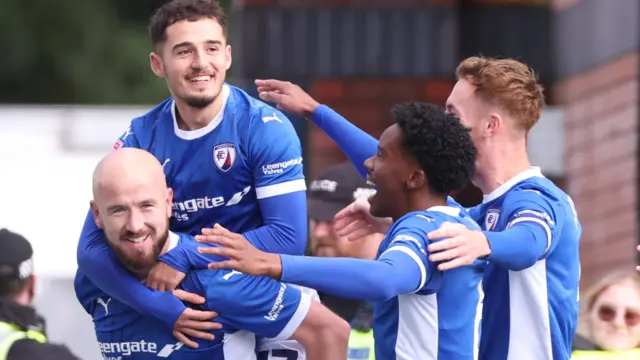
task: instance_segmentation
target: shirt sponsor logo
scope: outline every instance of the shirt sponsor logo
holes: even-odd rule
[[[176,201],[172,203],[172,216],[179,221],[186,221],[190,219],[189,213],[195,213],[201,210],[206,210],[224,206],[232,206],[238,204],[251,189],[251,186],[248,186],[241,191],[234,194],[227,202],[223,196],[211,197],[204,197],[191,199],[183,201]]]
[[[284,308],[283,302],[284,294],[287,288],[286,284],[280,284],[280,288],[278,292],[278,294],[274,303],[271,309],[268,313],[264,318],[270,321],[275,321],[279,315],[280,313]]]
[[[154,354],[158,357],[163,358],[169,357],[173,352],[182,348],[184,344],[180,342],[164,345],[158,352],[158,344],[154,342],[150,342],[143,340],[138,341],[126,342],[98,342],[99,348],[105,360],[123,360],[127,357],[134,357],[138,354]]]
[[[298,158],[278,163],[263,165],[262,168],[264,175],[274,175],[283,173],[287,168],[299,165],[301,165],[303,161],[302,157],[298,157]]]

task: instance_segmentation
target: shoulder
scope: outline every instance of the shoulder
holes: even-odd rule
[[[402,234],[410,233],[415,234],[424,234],[426,239],[426,233],[437,228],[436,224],[438,221],[437,214],[432,214],[426,211],[417,211],[406,214],[395,222],[389,232],[389,235],[394,242],[397,236],[403,236]]]
[[[168,98],[163,101],[154,107],[146,113],[132,119],[130,129],[133,130],[142,130],[153,127],[157,124],[161,122],[168,122],[172,124],[169,120],[173,119],[173,98]]]
[[[508,212],[517,211],[529,208],[533,210],[543,210],[553,216],[565,212],[571,212],[574,206],[569,196],[549,179],[542,177],[533,179],[529,179],[518,184],[511,190],[506,195],[501,206]]]
[[[7,358],[7,360],[41,359],[56,360],[79,360],[66,346],[62,345],[47,343],[40,343],[34,340],[28,339],[24,339],[15,342],[9,351]]]
[[[240,117],[249,121],[252,125],[257,126],[261,124],[270,126],[264,126],[264,128],[272,127],[276,124],[280,124],[285,125],[290,124],[290,121],[284,113],[268,104],[256,98],[251,96],[243,90],[237,87],[230,85],[226,85],[230,87],[231,94],[230,99],[231,105],[247,113],[248,117]]]

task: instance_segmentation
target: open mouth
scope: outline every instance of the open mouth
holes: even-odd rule
[[[147,234],[147,235],[135,237],[128,237],[123,240],[134,245],[140,245],[144,243],[150,236],[150,234]]]
[[[191,83],[196,84],[205,84],[212,80],[213,80],[213,76],[209,75],[201,75],[193,77],[192,77],[188,79]]]
[[[373,180],[371,175],[367,173],[366,184],[370,186],[375,186],[375,181]]]

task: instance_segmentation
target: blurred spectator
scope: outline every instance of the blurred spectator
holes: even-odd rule
[[[587,297],[583,301],[583,310],[580,321],[578,334],[575,338],[573,345],[574,351],[572,359],[582,360],[595,359],[603,360],[608,359],[640,359],[640,275],[633,273],[624,272],[611,274],[603,278],[588,291]]]
[[[36,279],[33,273],[32,247],[28,241],[22,236],[1,228],[0,233],[0,360],[22,360],[29,359],[70,360],[77,359],[65,346],[46,343],[45,326],[44,319],[36,313],[31,304],[35,294]]]
[[[385,235],[379,234],[374,234],[351,241],[336,234],[334,226],[334,216],[341,210],[350,204],[356,199],[372,195],[376,191],[370,188],[350,163],[343,163],[327,168],[318,178],[313,180],[309,188],[308,213],[310,220],[310,252],[312,256],[327,257],[347,257],[367,259],[375,259],[380,243]],[[321,302],[352,325],[349,347],[349,360],[361,359],[374,360],[372,325],[373,309],[371,304],[365,302],[346,299],[320,293]]]

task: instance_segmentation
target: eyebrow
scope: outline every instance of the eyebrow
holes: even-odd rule
[[[172,49],[175,50],[179,48],[186,47],[194,46],[194,43],[187,41],[179,43],[175,45],[174,45]],[[214,45],[222,45],[222,42],[218,40],[208,40],[204,42],[207,44]]]

